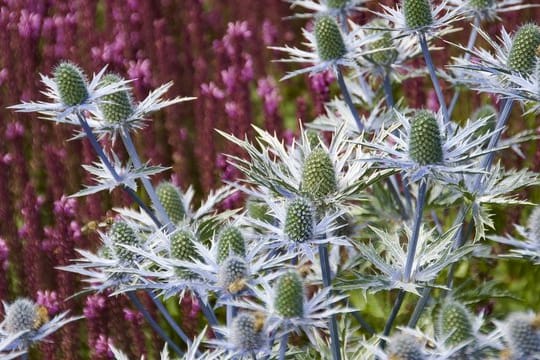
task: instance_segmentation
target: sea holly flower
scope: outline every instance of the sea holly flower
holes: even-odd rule
[[[347,280],[342,280],[338,288],[345,290],[362,289],[368,291],[377,292],[382,290],[401,289],[419,295],[417,289],[429,284],[436,287],[430,282],[435,280],[442,270],[451,264],[461,260],[473,250],[473,246],[464,246],[456,250],[452,245],[457,228],[452,229],[440,235],[435,235],[435,229],[427,230],[421,227],[411,273],[410,280],[406,282],[404,273],[407,256],[407,251],[403,244],[407,244],[412,236],[412,230],[405,225],[403,232],[407,241],[403,241],[402,234],[398,232],[389,233],[370,227],[377,238],[377,241],[357,247],[359,260],[351,263],[350,268],[355,269],[353,265],[366,262],[373,264],[373,274],[362,273],[352,270],[355,275],[355,279]]]
[[[218,235],[217,245],[218,249],[217,261],[220,263],[232,255],[236,255],[241,257],[245,257],[246,253],[246,247],[245,240],[239,228],[235,226],[229,225],[223,228]]]
[[[102,159],[92,165],[82,165],[83,168],[90,173],[97,184],[95,185],[88,185],[83,189],[71,196],[84,196],[96,193],[105,190],[111,191],[117,187],[126,187],[136,191],[137,189],[137,179],[145,178],[149,178],[153,175],[157,174],[168,169],[160,166],[152,166],[145,164],[137,168],[130,161],[125,167],[117,156],[113,153],[113,160],[109,161],[115,172],[110,171],[109,165],[105,163]]]
[[[509,359],[537,359],[540,355],[540,342],[539,321],[538,316],[532,313],[512,313],[503,321],[495,321],[495,324],[502,334],[507,348],[506,352]]]
[[[534,6],[530,4],[523,4],[523,0],[449,0],[447,6],[451,10],[455,8],[462,8],[465,16],[472,18],[476,18],[482,21],[488,21],[501,20],[499,15],[503,13],[516,11]]]
[[[67,324],[80,319],[82,317],[73,317],[67,318],[68,312],[64,312],[50,319],[46,308],[38,305],[31,300],[24,298],[19,298],[10,304],[3,302],[5,316],[0,325],[0,355],[4,360],[4,351],[8,352],[21,350],[27,351],[31,345],[41,341]],[[5,356],[9,359],[13,354],[9,353]]]
[[[365,8],[361,6],[371,0],[285,0],[291,4],[291,8],[301,7],[310,12],[308,13],[298,13],[292,16],[298,18],[306,18],[315,17],[323,15],[329,15],[335,17],[343,15],[347,15],[353,12],[365,10]]]
[[[246,297],[234,302],[235,306],[260,314],[264,314],[268,331],[275,334],[276,339],[291,332],[298,333],[304,332],[308,337],[312,345],[316,346],[318,342],[315,334],[319,331],[326,331],[328,324],[327,320],[330,316],[345,312],[351,311],[338,305],[346,296],[331,295],[329,287],[320,290],[308,299],[304,291],[306,285],[300,276],[296,271],[290,271],[282,274],[279,278],[275,279],[272,285],[268,282],[263,282],[258,286],[254,288],[254,298]]]
[[[428,356],[425,350],[425,346],[420,339],[408,333],[404,332],[399,332],[392,336],[388,341],[388,349],[386,352],[389,359],[404,360],[424,360],[428,358]]]
[[[287,74],[282,80],[290,78],[300,74],[307,73],[312,74],[332,69],[336,74],[339,66],[352,67],[353,69],[356,65],[355,59],[362,55],[373,53],[365,47],[378,38],[378,35],[372,35],[365,37],[358,37],[356,31],[352,31],[346,34],[342,33],[335,19],[330,16],[321,16],[316,18],[313,31],[311,32],[303,29],[303,34],[307,41],[306,44],[309,50],[302,50],[295,48],[287,47],[270,47],[272,49],[289,54],[291,58],[276,60],[280,62],[291,62],[312,64],[299,70],[293,71]]]
[[[186,213],[183,202],[182,198],[182,194],[179,188],[170,182],[164,181],[159,184],[156,188],[156,193],[158,198],[169,218],[175,225],[183,221],[186,215]]]
[[[377,16],[387,20],[394,24],[393,30],[403,35],[412,35],[418,33],[430,34],[436,36],[441,36],[453,30],[451,24],[461,19],[462,15],[462,8],[458,7],[450,10],[446,9],[449,0],[443,0],[437,6],[432,5],[431,0],[402,0],[396,8],[392,8],[381,4],[384,11],[383,13],[376,13]]]
[[[9,107],[20,112],[37,112],[41,114],[43,119],[54,121],[60,123],[66,123],[79,126],[80,124],[77,115],[87,110],[95,110],[97,101],[103,97],[126,89],[127,81],[120,81],[103,86],[99,85],[106,70],[106,66],[98,74],[93,76],[92,81],[88,83],[84,74],[80,68],[71,62],[62,62],[54,69],[52,78],[45,75],[40,75],[42,83],[46,86],[46,90],[42,93],[49,98],[51,102],[25,102]],[[92,121],[90,125],[96,125]]]
[[[373,161],[380,167],[387,169],[397,169],[403,171],[405,176],[415,182],[427,177],[437,179],[447,183],[452,181],[453,174],[474,173],[481,173],[482,171],[475,160],[481,156],[496,149],[486,150],[485,145],[495,132],[486,132],[478,137],[478,129],[484,129],[489,119],[485,118],[474,122],[469,121],[462,127],[449,122],[445,124],[441,113],[435,113],[425,110],[418,110],[409,116],[395,111],[397,123],[384,131],[380,131],[371,142],[361,141],[359,142],[366,147],[374,149],[375,155],[368,161]]]
[[[480,92],[486,92],[505,95],[519,94],[519,84],[527,83],[526,79],[532,76],[535,72],[538,60],[537,50],[540,45],[540,27],[534,24],[524,24],[512,36],[503,28],[498,42],[494,41],[491,36],[481,29],[477,29],[479,35],[495,50],[494,54],[484,48],[475,48],[473,51],[461,48],[471,54],[471,59],[459,58],[454,59],[454,67],[458,69],[459,78],[454,82],[467,84],[473,89]]]

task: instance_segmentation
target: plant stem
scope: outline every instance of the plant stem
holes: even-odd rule
[[[94,134],[92,130],[84,118],[83,114],[77,113],[78,119],[84,131],[94,150],[103,163],[107,168],[110,173],[113,177],[116,182],[121,183],[122,180],[105,154],[102,148]],[[121,186],[128,194],[139,206],[143,211],[145,211],[159,229],[162,226],[160,222],[153,213],[140,198],[131,188],[125,186]]]
[[[412,328],[416,327],[416,325],[420,317],[430,298],[431,291],[432,287],[425,287],[422,292],[420,300],[417,302],[415,308],[407,325],[408,327]]]
[[[187,345],[191,345],[192,342],[189,338],[172,317],[169,312],[159,299],[155,298],[153,294],[149,291],[146,292],[156,306],[158,310],[164,316],[166,320],[173,329],[177,334]]]
[[[447,124],[450,120],[448,111],[444,97],[439,82],[436,72],[424,33],[420,32],[419,39],[425,61],[436,93],[438,101],[443,113],[444,122]]]
[[[340,346],[340,342],[336,316],[332,314],[329,319],[329,327],[331,339],[331,344],[332,356],[333,360],[341,360]],[[325,288],[330,287],[331,285],[331,278],[329,258],[328,253],[328,249],[326,244],[319,244],[319,251],[320,263],[322,272],[323,284]]]
[[[413,227],[413,231],[411,239],[408,244],[407,256],[403,278],[403,281],[407,282],[410,281],[412,269],[416,252],[421,224],[422,220],[423,211],[425,203],[425,199],[427,191],[427,179],[422,179],[420,185],[416,209],[416,215]]]
[[[388,319],[385,325],[383,332],[383,336],[387,336],[389,335],[395,320],[403,303],[406,294],[404,290],[400,289],[397,297]],[[385,348],[386,342],[382,339],[379,346],[383,349]]]
[[[129,299],[142,314],[150,325],[163,340],[168,343],[168,344],[179,356],[183,356],[183,352],[172,340],[164,331],[160,326],[151,316],[144,306],[140,301],[136,294],[132,290],[126,293]]]
[[[383,83],[384,91],[386,99],[386,102],[389,108],[394,108],[395,104],[391,83],[389,71],[385,71],[385,74],[383,78]]]
[[[287,349],[288,340],[289,334],[287,333],[283,335],[280,342],[279,355],[279,360],[284,360]]]
[[[173,225],[172,225],[170,220],[158,197],[156,192],[148,178],[143,177],[141,180],[145,189],[153,204],[157,212],[161,222],[167,225],[169,231],[175,230]],[[135,147],[128,129],[124,128],[120,131],[121,135],[121,138],[128,153],[134,165],[139,168],[142,167],[142,163],[139,157]]]
[[[337,68],[336,73],[337,71],[337,79],[339,87],[346,103],[349,108],[359,130],[360,131],[364,131],[364,126],[361,121],[360,117],[357,110],[354,105],[349,91],[346,85],[341,69]]]
[[[480,20],[478,16],[475,16],[473,24],[474,25],[469,35],[469,38],[467,46],[467,51],[465,55],[465,60],[469,60],[471,56],[470,52],[474,46],[477,38],[478,33],[477,29],[480,24]],[[457,87],[454,94],[449,107],[448,111],[449,117],[451,117],[456,105],[459,98],[460,93],[460,89],[461,88]]]

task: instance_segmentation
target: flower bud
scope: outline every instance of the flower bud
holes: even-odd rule
[[[304,316],[304,288],[302,280],[298,273],[294,271],[291,271],[281,276],[277,281],[275,292],[274,306],[277,313],[284,318],[300,318]]]
[[[156,191],[157,195],[170,220],[175,224],[177,224],[183,220],[185,216],[185,211],[184,206],[182,200],[182,196],[179,189],[175,185],[170,182],[162,182],[157,186]]]
[[[441,137],[439,127],[437,120],[433,114],[426,110],[418,110],[414,116],[411,122],[410,136],[409,141],[409,154],[410,158],[419,164],[424,165],[441,163],[443,160],[443,153],[441,141]]]
[[[403,333],[398,333],[389,339],[388,355],[389,359],[394,360],[422,360],[426,359],[426,357],[421,344],[415,337],[409,334]]]
[[[245,260],[235,255],[229,257],[221,264],[219,272],[218,279],[219,285],[223,288],[228,290],[232,293],[236,293],[243,289],[243,286],[238,287],[238,285],[245,281],[248,275],[248,266]],[[231,291],[231,289],[235,289],[235,291]]]
[[[327,16],[321,16],[315,22],[315,36],[318,54],[321,60],[328,61],[341,59],[347,52],[345,44],[337,22],[333,17]]]
[[[132,227],[125,222],[121,221],[116,221],[111,227],[108,234],[113,246],[115,252],[118,258],[127,261],[132,261],[134,258],[134,254],[122,246],[123,245],[137,246],[141,244],[141,240]]]
[[[103,96],[99,104],[99,108],[105,120],[109,123],[119,123],[130,117],[134,111],[132,98],[130,92],[126,90],[122,90]],[[101,86],[105,86],[117,83],[123,81],[123,79],[117,75],[113,74],[106,74],[101,81]]]
[[[263,326],[258,325],[259,320],[255,315],[248,313],[242,313],[237,315],[232,324],[230,339],[231,342],[236,349],[247,352],[256,352],[264,347],[265,341],[263,330]]]
[[[311,198],[315,200],[322,198],[336,191],[337,185],[335,170],[331,159],[327,151],[322,148],[317,148],[310,153],[306,158],[304,162],[302,176],[301,191],[308,195]]]
[[[238,228],[233,226],[226,226],[220,233],[218,238],[217,257],[217,262],[221,263],[231,255],[236,255],[241,257],[245,257],[246,253],[246,249],[244,237]]]
[[[503,335],[510,349],[511,353],[515,359],[531,359],[536,355],[540,354],[540,333],[533,323],[535,319],[534,315],[532,315],[521,313],[514,313],[508,317],[504,324]]]
[[[433,19],[432,14],[431,5],[429,0],[403,0],[403,6],[404,16],[406,24],[409,29],[419,29],[424,27],[429,26],[433,23]]]
[[[64,105],[71,106],[79,105],[85,102],[89,95],[88,92],[86,78],[81,69],[77,66],[70,62],[63,62],[56,66],[54,73],[54,81],[58,89],[61,101]]]
[[[197,250],[194,243],[196,241],[195,237],[190,231],[180,230],[171,235],[170,242],[170,247],[171,257],[177,260],[185,260],[187,261],[198,258]]]
[[[473,331],[472,316],[465,306],[457,302],[449,301],[442,305],[438,320],[438,330],[441,336],[446,339],[446,344],[452,346],[456,346],[460,344],[473,339],[474,337]]]
[[[4,321],[4,329],[9,334],[15,334],[22,331],[32,330],[37,319],[38,306],[30,299],[23,298],[19,298],[10,305],[8,306]]]
[[[289,203],[287,208],[284,229],[284,233],[291,240],[295,242],[304,242],[308,241],[312,238],[314,229],[314,210],[311,204],[306,200],[302,198],[297,198]]]
[[[537,50],[540,45],[540,27],[534,24],[527,24],[520,27],[516,32],[514,36],[513,41],[508,57],[508,67],[512,70],[525,75],[528,75],[532,73],[538,60]]]

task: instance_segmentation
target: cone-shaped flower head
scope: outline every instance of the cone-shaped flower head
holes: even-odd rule
[[[508,57],[508,67],[512,70],[527,75],[532,73],[539,58],[538,53],[538,49],[540,46],[540,26],[533,24],[527,24],[520,27],[514,35],[513,42]]]
[[[469,0],[469,6],[477,10],[482,10],[487,9],[493,6],[494,2],[494,0]]]
[[[331,159],[327,151],[322,148],[317,148],[310,153],[306,158],[304,162],[302,176],[301,191],[308,195],[311,198],[315,200],[322,198],[336,191],[337,185],[335,170]]]
[[[262,348],[265,344],[264,331],[263,333],[264,323],[256,315],[249,313],[241,313],[234,319],[230,333],[230,340],[235,348],[247,352],[256,352]]]
[[[254,219],[265,222],[269,223],[273,223],[273,216],[269,213],[270,209],[266,203],[259,201],[254,198],[250,197],[246,203],[246,208],[249,216]]]
[[[197,251],[194,243],[196,240],[193,234],[189,231],[181,230],[171,235],[170,242],[170,247],[171,257],[178,260],[189,260],[197,258]]]
[[[314,30],[318,53],[321,60],[325,61],[336,60],[341,58],[348,52],[338,25],[335,19],[330,16],[321,16],[316,21]]]
[[[162,182],[157,186],[156,191],[158,197],[170,220],[175,224],[177,224],[183,220],[185,216],[185,211],[180,190],[176,186],[170,182]]]
[[[540,206],[537,206],[532,212],[529,217],[528,220],[527,226],[528,232],[530,238],[529,240],[533,241],[540,245]]]
[[[410,136],[409,141],[409,157],[421,165],[436,164],[443,161],[443,152],[440,132],[436,117],[430,112],[426,110],[418,110],[414,116],[411,122]]]
[[[241,257],[245,257],[246,253],[246,249],[245,240],[242,234],[238,228],[234,226],[226,226],[220,233],[218,239],[218,247],[217,262],[221,263],[231,255],[236,255]]]
[[[81,69],[72,63],[68,62],[63,62],[57,65],[54,71],[54,82],[56,83],[61,100],[64,105],[71,106],[82,104],[89,97],[86,78]]]
[[[415,337],[410,334],[403,333],[399,333],[389,338],[389,344],[388,351],[389,359],[394,360],[420,360],[427,359],[424,352],[419,341]]]
[[[455,301],[449,301],[444,303],[440,311],[438,322],[439,332],[442,337],[446,339],[446,344],[452,346],[456,346],[467,341],[472,340],[474,336],[473,331],[472,316],[465,306]]]
[[[515,313],[510,315],[506,321],[505,321],[503,334],[512,354],[514,359],[532,359],[534,355],[540,355],[540,333],[537,326],[535,326],[535,319],[534,315],[519,313]]]
[[[128,118],[133,112],[133,101],[130,92],[126,90],[122,90],[103,96],[99,106],[104,118],[108,123],[118,123],[123,121]],[[101,85],[105,86],[124,81],[122,78],[114,74],[106,74],[101,80]]]
[[[4,321],[4,330],[9,334],[15,334],[23,331],[35,329],[36,322],[38,319],[38,306],[31,300],[24,298],[20,298],[13,302],[8,308]]]
[[[310,202],[302,198],[297,198],[289,203],[287,208],[284,228],[284,232],[292,241],[299,242],[304,242],[309,241],[312,237],[314,229],[314,210]]]
[[[431,5],[429,0],[403,0],[403,6],[404,16],[406,24],[409,29],[417,29],[432,25],[433,21],[433,17],[432,12]]]
[[[370,44],[370,50],[380,50],[365,56],[374,63],[378,65],[384,66],[388,66],[394,63],[398,55],[398,53],[393,42],[392,36],[390,31],[374,30],[374,32],[380,34],[380,38]],[[387,23],[378,19],[375,19],[368,24],[367,27],[379,28],[388,27]]]
[[[346,6],[349,0],[327,0],[326,3],[326,4],[329,8],[336,9],[340,9]]]
[[[300,318],[304,316],[304,287],[303,282],[299,274],[295,271],[291,271],[284,274],[277,280],[277,284],[275,290],[274,308],[279,315],[285,318]]]
[[[137,246],[141,244],[141,240],[132,227],[123,221],[116,221],[111,227],[109,231],[109,237],[113,245],[116,254],[121,260],[129,261],[133,260],[134,254],[122,246],[123,245]]]
[[[232,293],[237,293],[245,287],[243,285],[248,275],[248,266],[245,260],[235,255],[229,257],[221,264],[219,272],[219,284],[222,288],[227,289]]]

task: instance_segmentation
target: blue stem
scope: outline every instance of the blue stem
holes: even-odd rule
[[[416,215],[413,227],[413,231],[412,236],[408,244],[407,256],[403,278],[403,281],[406,282],[410,281],[412,269],[416,252],[421,224],[422,220],[423,211],[425,203],[425,199],[427,191],[427,179],[422,179],[420,185],[416,209]]]
[[[433,85],[438,99],[438,101],[443,113],[444,122],[447,123],[450,121],[449,115],[445,100],[439,82],[431,56],[426,39],[424,33],[420,32],[419,37],[420,43],[425,61],[428,68]]]
[[[474,25],[469,36],[467,47],[467,51],[465,55],[465,60],[469,60],[471,56],[471,51],[475,44],[477,37],[478,33],[477,29],[480,24],[480,20],[479,17],[475,16],[474,21]],[[460,95],[460,89],[461,88],[457,87],[454,94],[449,107],[448,112],[450,118],[452,115]]]
[[[363,132],[364,128],[357,110],[354,105],[349,91],[346,85],[341,69],[337,68],[336,70],[337,74],[337,79],[340,90],[343,95],[344,99],[352,114],[357,126],[359,130]]]
[[[201,307],[201,309],[204,315],[207,319],[210,325],[213,326],[217,326],[218,322],[214,312],[209,308],[208,304],[204,303],[199,295],[197,294],[196,296],[199,303]]]
[[[331,339],[331,344],[332,356],[333,360],[341,360],[340,346],[340,342],[336,316],[332,314],[329,319],[329,327]],[[326,244],[319,244],[319,254],[323,280],[323,284],[325,288],[331,286],[331,272],[328,253],[328,249]]]
[[[169,231],[175,230],[173,225],[172,225],[170,220],[158,197],[156,192],[149,179],[145,178],[141,178],[143,185],[155,208],[162,223],[166,223]],[[139,157],[131,137],[127,128],[123,128],[121,132],[121,137],[125,147],[134,165],[138,168],[142,167],[142,163]]]
[[[283,335],[281,339],[279,351],[279,360],[284,360],[287,349],[288,340],[289,334],[287,333]]]
[[[390,77],[390,75],[388,71],[386,71],[384,76],[383,79],[383,84],[386,100],[386,102],[389,108],[393,108],[395,105],[394,97],[393,95]]]
[[[152,317],[141,302],[135,293],[131,291],[126,293],[129,299],[142,314],[150,325],[163,340],[167,342],[170,347],[180,356],[182,356],[183,352],[172,340],[164,331],[156,321]]]
[[[385,325],[383,332],[383,336],[385,336],[385,337],[389,335],[395,320],[403,303],[405,296],[405,291],[401,289],[400,289],[390,315]],[[382,339],[379,346],[383,349],[385,348],[386,342]]]
[[[228,327],[230,328],[232,325],[232,324],[234,317],[234,307],[231,305],[227,305],[226,308],[226,322]]]
[[[100,158],[111,174],[116,182],[121,183],[122,180],[105,154],[102,148],[94,134],[92,130],[84,118],[83,114],[77,113],[78,119],[84,131],[94,150],[98,156]],[[145,211],[156,225],[156,226],[161,227],[161,224],[150,209],[146,205],[135,192],[130,187],[123,186],[124,191],[126,191],[131,198],[136,202],[143,211]]]
[[[146,292],[162,315],[164,316],[166,320],[173,329],[177,334],[186,344],[191,345],[192,342],[189,338],[172,317],[169,312],[159,299],[156,299],[150,291],[146,291]]]

